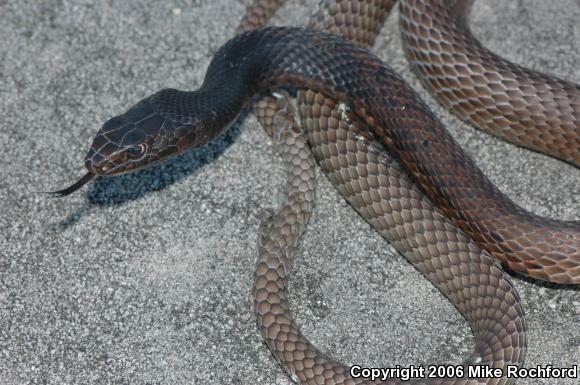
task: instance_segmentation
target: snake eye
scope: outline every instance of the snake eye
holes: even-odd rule
[[[142,143],[131,147],[127,149],[127,155],[129,159],[136,160],[141,158],[145,155],[147,148],[146,144]]]

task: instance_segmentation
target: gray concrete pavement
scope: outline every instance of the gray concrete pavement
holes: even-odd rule
[[[0,384],[286,384],[290,382],[271,356],[255,328],[250,292],[260,212],[269,206],[284,174],[274,148],[251,116],[216,143],[152,169],[119,178],[99,179],[67,199],[55,200],[33,192],[64,187],[83,174],[82,159],[95,132],[105,119],[121,112],[141,98],[163,87],[192,89],[199,85],[212,53],[230,37],[248,2],[220,0],[58,1],[0,1]],[[291,282],[292,308],[305,334],[327,353],[346,363],[380,366],[459,362],[470,352],[471,334],[462,317],[425,279],[355,214],[322,177],[318,205],[301,247]],[[580,170],[480,133],[449,115],[426,95],[409,69],[402,52],[395,14],[390,17],[374,50],[418,89],[453,133],[503,191],[527,209],[553,218],[580,219]],[[473,29],[486,45],[512,60],[580,83],[580,2],[571,0],[545,2],[541,0],[501,1],[476,1],[472,13]],[[569,366],[580,363],[580,291],[540,285],[517,278],[513,280],[522,298],[529,322],[529,349],[526,366],[546,365]],[[276,17],[275,24],[303,24],[316,7],[316,0],[291,1]],[[517,384],[578,384],[578,380],[526,379]]]

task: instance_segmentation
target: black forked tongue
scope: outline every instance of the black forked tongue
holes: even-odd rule
[[[89,181],[96,175],[90,172],[88,172],[76,182],[72,185],[64,189],[57,191],[51,192],[47,192],[47,194],[49,194],[53,197],[58,198],[62,197],[67,196],[77,190]]]

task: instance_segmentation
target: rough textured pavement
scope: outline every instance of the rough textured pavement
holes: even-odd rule
[[[147,171],[118,178],[98,179],[67,199],[53,200],[34,192],[64,187],[83,174],[83,155],[100,124],[150,93],[165,87],[192,89],[199,85],[212,53],[231,36],[249,1],[149,0],[127,1],[0,1],[0,384],[145,384],[286,384],[291,382],[273,359],[256,330],[251,303],[251,282],[261,210],[273,206],[283,173],[276,151],[251,116],[216,143]],[[345,363],[389,367],[396,364],[459,363],[470,352],[471,334],[462,317],[433,287],[351,210],[323,177],[318,206],[300,250],[291,282],[292,308],[306,335],[325,351]],[[395,11],[384,28],[374,50],[421,91],[453,133],[503,191],[529,210],[555,218],[580,219],[580,170],[479,133],[446,113],[426,95],[411,72],[401,50]],[[561,0],[555,3],[538,0],[508,1],[476,1],[472,13],[472,28],[488,47],[515,61],[580,83],[580,2]],[[539,284],[513,278],[526,309],[530,331],[526,367],[551,364],[562,367],[580,364],[580,291]],[[318,0],[293,0],[277,15],[276,24],[304,24]],[[518,384],[578,384],[578,379],[521,379]]]

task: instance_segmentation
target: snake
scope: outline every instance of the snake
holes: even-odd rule
[[[218,136],[233,122],[255,94],[271,89],[290,87],[305,89],[305,97],[312,107],[307,130],[308,144],[322,168],[355,209],[387,238],[445,295],[449,298],[469,322],[477,338],[472,362],[503,368],[522,364],[526,347],[526,327],[523,309],[509,277],[495,261],[494,256],[508,267],[537,278],[566,283],[578,283],[578,223],[543,219],[525,212],[500,193],[462,150],[427,106],[399,76],[370,52],[336,36],[310,29],[286,27],[265,27],[240,34],[220,48],[210,63],[202,86],[196,91],[162,90],[140,101],[126,112],[107,121],[98,132],[85,159],[88,173],[72,186],[54,193],[59,196],[68,195],[97,175],[105,176],[116,175],[143,168],[208,142]],[[290,166],[298,180],[298,191],[267,225],[256,270],[255,293],[258,324],[270,348],[278,359],[295,372],[303,383],[372,383],[350,376],[347,367],[328,358],[309,343],[296,327],[289,313],[286,286],[291,265],[291,249],[296,246],[296,236],[305,226],[312,199],[311,168],[304,142],[294,129],[281,133],[280,140],[295,147],[284,156],[296,156]],[[497,198],[500,211],[491,210],[495,217],[504,212],[511,231],[523,245],[543,245],[535,227],[556,228],[547,236],[557,240],[549,246],[565,245],[552,255],[545,247],[535,248],[541,252],[523,258],[497,249],[487,250],[486,244],[519,245],[491,228],[484,213],[490,208],[477,205],[482,197],[490,200]],[[495,384],[511,383],[509,378],[487,379],[466,378],[420,380],[410,383]],[[476,224],[484,234],[482,246],[467,225],[464,229],[455,222],[467,223],[476,218],[474,212],[486,219]],[[457,197],[446,205],[438,201],[454,187]],[[459,209],[462,202],[468,202],[466,214]]]

